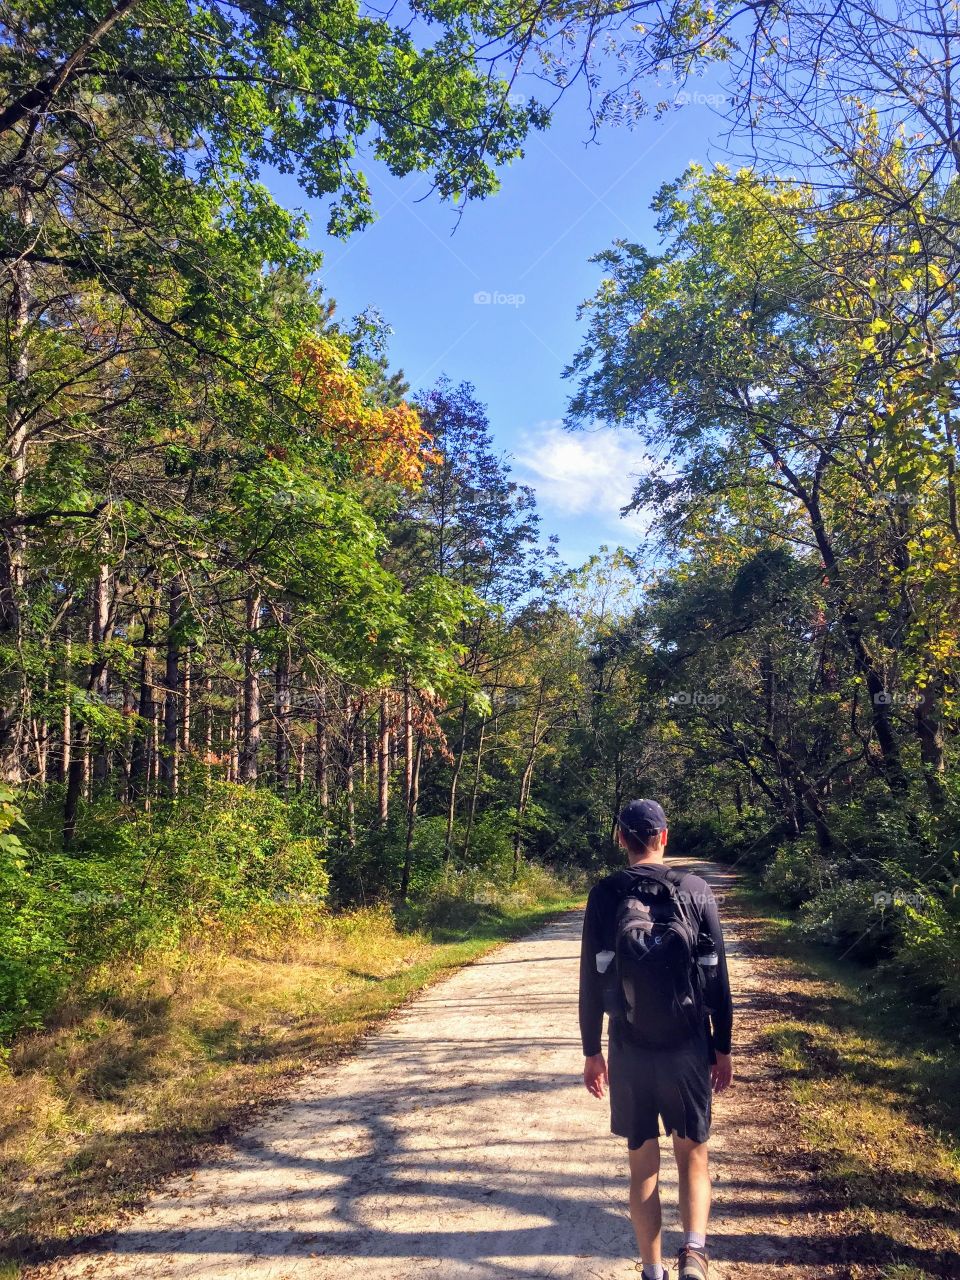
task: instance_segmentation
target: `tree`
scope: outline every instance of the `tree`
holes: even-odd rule
[[[495,612],[510,614],[544,577],[534,560],[538,525],[532,490],[511,480],[505,460],[495,454],[485,407],[477,400],[474,388],[464,383],[457,388],[443,378],[432,389],[415,398],[420,418],[436,452],[424,475],[424,481],[396,527],[394,539],[408,573],[429,570],[475,593],[489,606],[465,625],[459,638],[463,648],[465,673],[484,688],[497,664]],[[461,700],[449,730],[452,742],[452,765],[446,799],[446,824],[443,859],[446,866],[452,858],[459,788],[474,720],[479,719],[478,734],[482,733],[485,708],[466,695]]]
[[[901,756],[903,724],[888,695],[897,669],[909,689],[923,689],[926,768],[936,792],[938,691],[949,686],[958,632],[936,604],[927,615],[929,575],[944,575],[932,594],[941,602],[953,596],[955,542],[949,522],[954,451],[949,421],[955,399],[939,361],[922,358],[940,321],[936,304],[915,317],[914,245],[895,227],[880,239],[868,231],[862,200],[855,209],[846,195],[821,206],[808,187],[720,170],[710,176],[696,170],[657,198],[669,247],[661,258],[626,243],[601,256],[611,275],[587,310],[592,316],[589,337],[570,370],[581,379],[571,409],[573,422],[596,416],[636,424],[650,442],[666,431],[673,474],[655,475],[641,485],[636,499],[656,503],[662,533],[677,550],[695,549],[703,540],[734,558],[749,554],[758,537],[803,549],[825,578],[827,619],[843,636],[863,688],[878,755],[867,755],[895,791],[907,787]]]

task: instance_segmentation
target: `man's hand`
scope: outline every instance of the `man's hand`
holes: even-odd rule
[[[607,1069],[603,1053],[602,1052],[585,1059],[583,1077],[585,1086],[592,1095],[599,1099],[603,1099],[608,1080]]]
[[[711,1084],[714,1092],[718,1094],[722,1093],[730,1086],[733,1074],[732,1069],[732,1058],[730,1054],[721,1053],[717,1050],[715,1063],[711,1065]]]

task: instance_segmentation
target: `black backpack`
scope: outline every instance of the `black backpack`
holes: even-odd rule
[[[664,868],[665,876],[646,874],[638,868],[630,869],[631,882],[621,897],[616,911],[614,961],[620,1007],[617,1013],[631,1041],[647,1047],[669,1049],[684,1044],[704,1026],[705,1011],[700,970],[697,960],[698,923],[680,887],[682,879],[672,869]]]

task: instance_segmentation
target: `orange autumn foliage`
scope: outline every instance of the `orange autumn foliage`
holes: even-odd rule
[[[315,419],[319,432],[348,457],[352,467],[360,474],[415,489],[421,481],[425,467],[439,457],[431,448],[432,437],[422,428],[418,412],[406,403],[390,408],[372,406],[366,401],[363,383],[347,363],[343,352],[334,340],[316,335],[302,342],[297,353],[298,370],[294,378],[301,401]]]

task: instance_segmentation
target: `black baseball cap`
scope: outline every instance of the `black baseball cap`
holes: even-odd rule
[[[623,808],[618,816],[618,824],[627,834],[642,842],[648,841],[651,837],[659,832],[667,829],[668,823],[663,809],[657,801],[641,798],[632,800]]]

